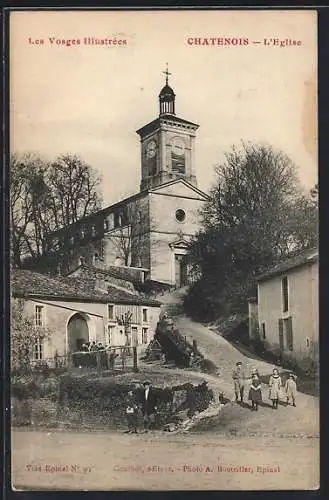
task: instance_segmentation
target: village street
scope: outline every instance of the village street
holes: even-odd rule
[[[203,489],[215,490],[250,489],[290,489],[292,484],[295,489],[315,489],[319,483],[318,439],[311,438],[275,437],[271,438],[247,437],[241,438],[208,434],[191,435],[149,434],[131,436],[126,434],[110,433],[82,433],[14,431],[12,441],[13,456],[12,461],[12,484],[15,489],[50,490],[54,489],[93,490],[118,490],[123,489],[156,490]]]

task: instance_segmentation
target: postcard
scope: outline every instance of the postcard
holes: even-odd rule
[[[11,10],[10,15],[10,93],[11,341],[11,482],[14,490],[75,490],[79,491],[152,490],[314,490],[319,488],[319,396],[317,77],[317,14],[315,10],[184,10]]]

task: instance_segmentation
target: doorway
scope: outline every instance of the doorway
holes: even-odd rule
[[[186,285],[187,283],[187,269],[186,256],[184,255],[179,254],[175,254],[175,283],[177,287],[181,287]]]
[[[88,324],[86,318],[82,314],[76,313],[70,319],[67,326],[68,348],[69,353],[80,351],[84,343],[89,341],[89,331]]]

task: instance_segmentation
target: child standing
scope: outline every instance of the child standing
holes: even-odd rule
[[[287,405],[289,404],[289,400],[293,401],[292,402],[292,406],[296,407],[296,395],[297,389],[296,382],[296,378],[294,374],[290,373],[289,377],[286,382],[285,387],[286,394],[287,398]]]
[[[127,433],[137,433],[138,412],[138,408],[136,398],[134,395],[133,391],[130,390],[128,393],[126,403],[126,415],[127,419],[128,429]]]
[[[269,397],[272,401],[272,408],[274,409],[278,409],[278,404],[280,392],[281,386],[282,388],[282,383],[281,378],[277,369],[273,369],[273,373],[269,381]]]
[[[250,408],[254,411],[258,411],[258,405],[260,401],[262,401],[261,383],[257,373],[253,373],[252,376],[251,387],[250,385],[249,395],[248,399],[250,400],[252,404],[252,408]]]

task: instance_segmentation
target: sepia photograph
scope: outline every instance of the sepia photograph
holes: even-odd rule
[[[316,10],[92,10],[23,10],[10,12],[10,167],[10,320],[11,486],[16,491],[318,490],[320,482],[319,363],[318,141],[317,18]]]

